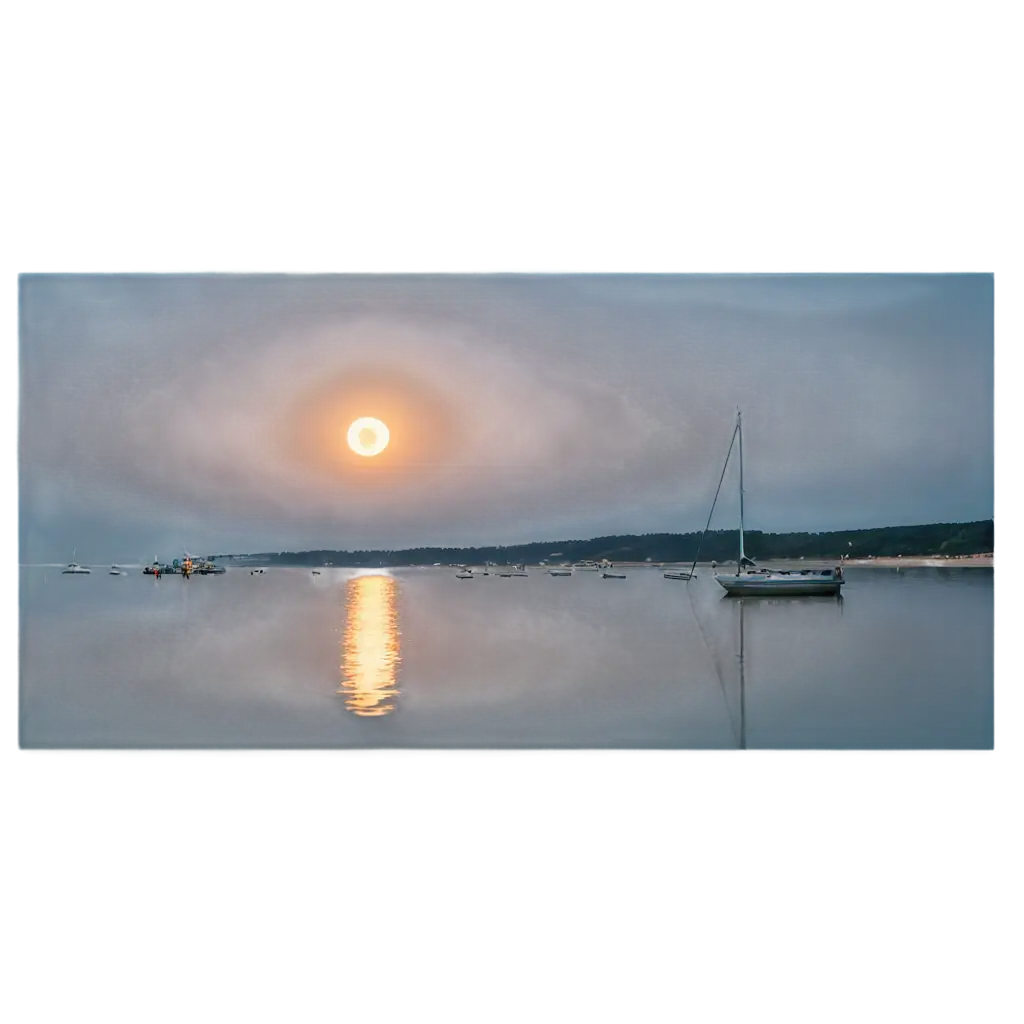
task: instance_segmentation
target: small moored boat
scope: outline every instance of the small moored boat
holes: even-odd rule
[[[62,574],[69,574],[78,575],[91,574],[91,570],[87,567],[82,566],[75,561],[77,554],[77,550],[75,547],[72,554],[72,562],[68,564],[66,568],[62,570]]]

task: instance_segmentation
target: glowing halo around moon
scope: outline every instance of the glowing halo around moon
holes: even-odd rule
[[[351,450],[360,456],[371,457],[378,455],[387,447],[390,437],[389,429],[383,421],[372,417],[360,417],[352,422],[347,431],[347,442]]]

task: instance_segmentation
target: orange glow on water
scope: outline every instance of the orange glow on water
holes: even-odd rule
[[[354,578],[346,584],[346,624],[342,642],[341,681],[338,694],[346,696],[345,706],[357,716],[374,717],[391,713],[395,707],[392,699],[401,693],[397,687],[398,669],[401,661],[397,606],[397,588],[394,577],[375,575]]]

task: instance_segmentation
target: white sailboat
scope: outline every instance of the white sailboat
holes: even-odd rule
[[[76,549],[73,551],[73,560],[66,568],[62,570],[62,574],[91,574],[91,569],[80,565],[74,560],[76,556]]]
[[[741,413],[737,410],[737,420],[726,461],[726,467],[734,442],[739,441],[739,490],[740,500],[739,555],[735,574],[720,573],[715,575],[716,580],[730,596],[781,595],[793,596],[804,595],[838,595],[845,582],[841,567],[829,568],[804,568],[792,570],[779,570],[757,569],[754,560],[746,555],[744,549],[742,424]]]

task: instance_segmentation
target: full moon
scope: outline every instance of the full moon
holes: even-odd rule
[[[388,446],[390,434],[387,425],[380,420],[372,417],[361,417],[352,422],[347,431],[347,442],[352,451],[361,456],[368,457],[376,456]]]

